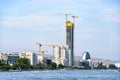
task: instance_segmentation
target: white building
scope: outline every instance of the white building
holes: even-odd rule
[[[91,58],[89,52],[87,52],[85,51],[82,56],[82,60],[80,60],[80,66],[84,66],[82,67],[88,66],[92,67],[92,63]]]
[[[19,57],[22,58],[28,58],[30,62],[31,65],[35,65],[37,62],[37,58],[36,53],[30,52],[21,52],[20,54],[19,52]]]
[[[41,55],[37,54],[37,63],[42,63],[44,61],[44,57],[40,54]]]
[[[120,63],[115,63],[115,66],[118,68],[120,68]]]
[[[69,66],[69,52],[68,47],[60,44],[58,44],[58,45],[54,47],[54,52],[55,56],[54,61],[57,65],[61,64],[67,66]]]
[[[46,63],[47,57],[46,57],[41,54],[37,54],[37,64],[40,63]]]

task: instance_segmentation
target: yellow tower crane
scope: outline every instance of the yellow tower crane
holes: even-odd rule
[[[42,44],[38,42],[35,43],[39,46],[39,49],[38,51],[41,55],[41,50]]]
[[[45,50],[41,50],[42,55],[44,58],[44,53],[49,51]]]
[[[41,48],[42,46],[46,46],[51,47],[52,45],[52,60],[54,60],[54,46],[55,48],[54,44],[42,44],[38,42],[35,43],[39,46],[39,48],[38,52],[42,53],[43,54],[45,53],[43,52],[47,52],[49,51],[42,51]]]

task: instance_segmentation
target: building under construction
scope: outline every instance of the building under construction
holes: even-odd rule
[[[74,64],[74,24],[72,22],[68,21],[66,23],[66,45],[68,45],[68,49],[70,50],[69,57],[69,66],[73,66]]]
[[[72,16],[73,20],[73,22],[68,21],[67,19],[68,15],[72,15],[70,14],[61,14],[66,16],[66,46],[59,44],[42,44],[37,42],[37,45],[39,45],[39,51],[41,54],[41,46],[44,46],[42,45],[47,46],[52,46],[53,48],[52,62],[54,62],[58,64],[62,64],[68,66],[74,66],[74,29],[75,25],[74,27],[75,22],[75,18],[79,18],[76,16]],[[43,56],[44,58],[44,55]]]

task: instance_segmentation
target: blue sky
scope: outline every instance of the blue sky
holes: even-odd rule
[[[91,56],[94,57],[101,58],[105,59],[118,60],[120,61],[120,36],[119,38],[120,32],[119,33],[120,27],[120,0],[1,0],[0,3],[0,52],[15,52],[27,50],[28,51],[36,51],[39,47],[34,43],[38,42],[47,43],[60,43],[65,44],[65,38],[66,34],[65,29],[65,16],[59,15],[57,14],[60,13],[70,13],[79,17],[76,21],[75,26],[75,55],[81,56],[84,51],[86,51],[90,52]],[[69,20],[72,21],[72,17],[69,17]]]

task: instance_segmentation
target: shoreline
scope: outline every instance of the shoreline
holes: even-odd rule
[[[0,72],[18,72],[31,71],[49,71],[62,70],[68,70],[66,71],[75,70],[115,70],[120,72],[120,69],[55,69],[51,70],[47,69],[40,69],[38,70],[20,70],[22,71],[18,70],[7,70],[9,71],[0,70]]]

